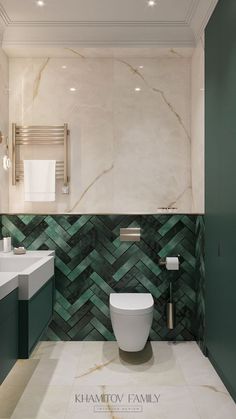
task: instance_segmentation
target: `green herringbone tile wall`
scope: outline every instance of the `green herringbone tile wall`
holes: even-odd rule
[[[54,310],[54,317],[46,337],[51,340],[114,340],[109,314],[109,293],[114,292],[151,292],[155,301],[154,319],[150,337],[154,340],[191,340],[198,336],[196,329],[203,323],[202,310],[198,311],[196,306],[199,299],[199,293],[202,288],[199,269],[196,269],[196,248],[198,261],[201,259],[201,241],[197,235],[202,234],[202,228],[198,228],[202,220],[202,216],[172,215],[133,215],[90,216],[78,215],[2,215],[2,234],[8,233],[12,236],[14,245],[22,244],[28,249],[56,249],[56,300]],[[176,327],[170,332],[166,326],[166,307],[170,279],[173,283],[173,295],[176,306]],[[142,240],[135,243],[119,242],[119,228],[130,226],[141,226]],[[172,273],[158,266],[159,257],[181,254],[181,269]]]

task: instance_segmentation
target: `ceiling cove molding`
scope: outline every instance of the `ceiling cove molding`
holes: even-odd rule
[[[2,26],[6,26],[10,24],[11,22],[11,21],[7,13],[1,4],[0,2],[0,22],[4,25]]]
[[[203,19],[198,32],[196,34],[196,40],[198,41],[201,37],[205,29],[212,14],[218,2],[218,0],[212,0],[212,1],[208,9],[208,10]]]
[[[194,47],[199,40],[216,5],[219,0],[189,0],[189,3],[184,20],[174,21],[88,21],[12,21],[0,2],[0,38],[3,38],[3,46],[9,47],[40,46],[52,46],[105,47],[109,46],[132,47],[150,47],[148,46],[167,47],[173,46],[178,47]]]
[[[24,26],[31,27],[50,27],[54,26],[59,27],[154,27],[161,26],[159,27],[172,26],[170,27],[177,26],[187,26],[187,23],[184,21],[154,21],[150,22],[144,21],[125,21],[127,22],[121,21],[46,21],[48,22],[40,21],[16,21],[10,23],[11,27],[20,27]]]
[[[195,10],[197,5],[200,0],[191,0],[185,19],[182,21],[154,21],[150,22],[146,21],[46,21],[48,22],[42,21],[12,21],[4,8],[0,2],[0,17],[4,21],[5,25],[18,26],[47,26],[51,25],[70,26],[70,25],[75,26],[132,26],[140,26],[165,25],[188,24]]]
[[[204,6],[204,0],[200,0],[199,9],[204,8],[204,11],[201,18],[197,18],[197,13],[193,14],[193,15],[190,22],[189,23],[193,29],[194,34],[196,43],[199,41],[203,34],[209,20],[219,0],[212,0],[210,4],[207,9]]]
[[[185,23],[188,25],[189,25],[194,14],[198,6],[199,2],[199,0],[192,0],[191,4],[190,5],[185,19]]]
[[[116,26],[112,25],[90,27],[88,26],[81,26],[78,30],[78,26],[56,26],[52,25],[46,26],[16,26],[10,25],[5,28],[3,43],[3,47],[46,46],[85,46],[97,47],[112,46],[133,46],[137,47],[142,46],[188,46],[192,47],[195,42],[192,30],[187,24],[181,22],[181,24],[161,25],[144,25],[146,26],[136,25],[132,26],[128,25],[124,28],[124,26]]]
[[[100,41],[75,41],[71,40],[65,41],[29,41],[30,40],[22,41],[3,41],[3,48],[18,47],[61,47],[65,48],[76,47],[138,47],[179,47],[177,48],[185,47],[189,47],[191,48],[195,46],[195,42],[187,40],[180,40],[172,39],[170,40],[154,40],[149,40],[141,41],[139,40],[135,41],[131,40],[119,41],[106,41],[108,40]]]

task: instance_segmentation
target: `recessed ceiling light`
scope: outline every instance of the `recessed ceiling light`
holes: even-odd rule
[[[42,0],[37,0],[36,3],[39,7],[41,7],[45,6],[45,2]]]
[[[141,88],[139,87],[135,87],[135,91],[138,92],[142,91],[141,90]]]
[[[70,90],[71,92],[75,92],[77,89],[75,87],[71,87]]]
[[[143,69],[144,67],[145,66],[141,65],[140,64],[139,69]]]
[[[61,67],[62,69],[66,69],[68,67],[66,65],[62,65]]]
[[[147,4],[149,7],[153,7],[156,6],[156,1],[154,0],[148,0],[147,3]]]

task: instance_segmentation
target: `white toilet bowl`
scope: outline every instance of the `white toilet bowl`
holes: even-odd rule
[[[144,347],[147,341],[152,323],[153,317],[154,301],[152,295],[147,293],[127,293],[113,294],[110,294],[110,313],[113,330],[120,349],[130,352],[134,352],[141,351]]]

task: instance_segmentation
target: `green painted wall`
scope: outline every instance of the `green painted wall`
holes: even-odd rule
[[[204,270],[203,249],[204,224],[202,216],[172,215],[109,215],[103,216],[57,215],[53,216],[43,215],[2,215],[3,233],[8,233],[12,236],[14,245],[22,244],[29,249],[56,249],[56,270],[55,274],[56,296],[53,319],[47,334],[47,339],[54,340],[114,340],[109,313],[109,293],[114,292],[152,292],[155,302],[154,320],[150,336],[152,340],[182,340],[203,339],[204,320],[203,277]],[[171,333],[166,327],[166,305],[169,295],[169,279],[173,280],[174,299],[176,303],[176,327]],[[119,242],[119,228],[138,225],[142,230],[142,240],[135,243]],[[181,254],[181,271],[172,273],[158,266],[159,257]]]
[[[220,0],[206,30],[206,128],[206,343],[209,356],[231,393],[236,400],[236,365],[235,361],[236,347],[236,270],[235,266],[236,248],[236,98],[236,0]]]

